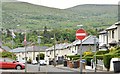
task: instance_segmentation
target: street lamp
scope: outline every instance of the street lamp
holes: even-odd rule
[[[96,71],[96,60],[97,62],[96,55],[96,44],[97,44],[96,40],[96,36],[94,36],[94,43],[95,55],[94,59],[95,57],[94,61],[95,59],[94,63],[95,61],[95,73]]]
[[[25,50],[25,72],[27,72],[27,51],[26,48],[27,50],[27,46],[26,33],[26,29],[25,32],[24,40]]]
[[[39,50],[38,61],[38,71],[40,71],[40,52]],[[38,43],[40,46],[41,40],[40,38],[43,36],[38,36]]]
[[[50,38],[53,39],[54,39],[54,67],[56,67],[56,48],[55,50],[56,38],[54,33],[54,38]]]

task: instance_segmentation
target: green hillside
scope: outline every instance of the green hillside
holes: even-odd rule
[[[118,11],[117,5],[81,5],[71,8],[62,10],[60,9],[46,7],[42,6],[34,5],[22,2],[4,2],[2,6],[2,13],[3,21],[2,19],[3,24],[3,28],[17,28],[14,26],[18,25],[22,25],[18,28],[22,29],[26,29],[26,28],[31,30],[35,29],[43,29],[43,25],[44,27],[45,25],[49,28],[76,28],[78,24],[83,24],[85,28],[105,28],[113,24],[117,21],[118,13],[117,9]]]

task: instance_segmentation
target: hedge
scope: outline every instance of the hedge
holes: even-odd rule
[[[86,60],[86,64],[89,66],[91,66],[91,59],[93,59],[93,57],[85,57],[84,59]]]
[[[73,57],[73,60],[77,60],[80,59],[80,55],[79,57]]]
[[[77,60],[79,56],[80,58],[80,55],[79,55],[67,55],[66,57],[70,58],[70,60]]]
[[[17,58],[15,54],[10,52],[1,52],[0,54],[2,58],[7,58],[5,57],[10,58],[15,60]],[[13,54],[13,58],[12,56]]]
[[[106,51],[101,50],[103,51],[98,51],[97,50],[96,55],[102,55],[110,52],[108,50]]]
[[[105,55],[96,55],[96,58],[99,59],[103,60],[103,56]],[[94,56],[95,58],[95,55]]]
[[[109,71],[110,67],[110,62],[113,57],[113,54],[105,54],[103,57],[104,66],[108,69],[106,70]]]

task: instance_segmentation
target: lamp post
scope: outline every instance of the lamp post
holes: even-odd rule
[[[38,71],[40,71],[40,52],[39,50],[38,61]],[[41,41],[40,37],[42,36],[38,36],[38,43],[40,46]]]
[[[95,64],[95,73],[96,71],[96,60],[97,62],[96,55],[96,42],[97,44],[96,40],[96,36],[94,36],[94,43],[95,55],[95,60],[94,58],[95,62],[94,60]]]
[[[55,50],[56,38],[54,33],[54,38],[50,38],[53,39],[54,39],[54,67],[56,67],[56,48]]]
[[[24,41],[25,49],[25,72],[27,72],[27,49],[26,51],[27,46],[26,35],[26,29],[25,31]]]
[[[81,47],[80,50],[80,74],[82,74],[82,40],[80,40],[81,45],[79,46]],[[76,25],[81,28],[84,26],[82,25]]]

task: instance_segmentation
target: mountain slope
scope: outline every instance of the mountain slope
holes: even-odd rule
[[[113,24],[117,21],[117,4],[116,6],[114,5],[81,5],[67,9],[62,10],[54,8],[52,8],[41,6],[33,5],[28,3],[20,2],[10,2],[8,3],[4,2],[2,7],[3,11],[2,13],[3,17],[3,27],[6,28],[16,28],[15,26],[19,24],[20,25],[22,25],[18,28],[25,29],[42,29],[45,25],[49,28],[76,28],[78,24],[83,24],[85,28],[93,28],[91,27],[98,28],[105,28]]]

